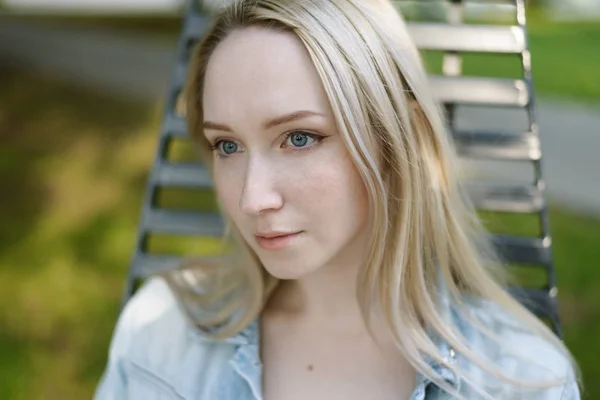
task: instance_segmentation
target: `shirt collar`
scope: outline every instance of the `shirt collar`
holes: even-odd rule
[[[225,340],[228,343],[234,345],[235,351],[230,363],[233,368],[247,383],[253,395],[255,400],[262,400],[262,364],[259,353],[259,318],[256,318],[241,332]]]
[[[235,335],[225,339],[224,340],[226,343],[238,346],[247,345],[259,345],[259,318],[255,318],[247,327]]]
[[[233,367],[237,372],[249,385],[256,399],[262,400],[262,365],[259,354],[259,337],[260,333],[259,324],[259,319],[255,318],[244,330],[233,336],[224,340],[225,342],[235,346],[235,352],[230,362]],[[426,360],[428,364],[438,375],[441,379],[445,381],[451,386],[458,390],[460,381],[458,377],[449,366],[455,363],[457,356],[454,350],[442,339],[434,335],[430,334],[437,346],[443,357],[443,363],[430,359]],[[427,388],[435,384],[430,378],[426,377],[420,373],[417,373],[417,385],[410,400],[424,400]]]
[[[449,367],[457,362],[457,353],[452,349],[448,343],[437,335],[429,332],[430,337],[436,344],[438,351],[441,353],[443,362],[440,362],[429,357],[426,357],[426,361],[428,365],[437,375],[440,379],[447,382],[453,388],[458,391],[460,387],[460,380],[456,373]],[[410,400],[424,400],[427,388],[435,384],[430,378],[425,376],[419,372],[417,372],[417,386]]]

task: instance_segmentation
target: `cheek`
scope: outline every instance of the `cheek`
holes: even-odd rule
[[[300,177],[301,181],[289,192],[293,193],[290,199],[296,198],[303,199],[304,206],[316,217],[332,222],[337,220],[346,221],[334,224],[330,227],[341,225],[345,227],[354,222],[362,222],[363,217],[367,214],[368,203],[366,190],[357,171],[346,154],[331,154],[327,156],[314,161],[305,169],[306,173]]]
[[[224,211],[235,220],[237,215],[237,211],[239,208],[239,201],[243,185],[243,174],[234,168],[225,168],[215,165],[213,168],[213,179],[216,196]],[[216,161],[217,164],[220,161]]]

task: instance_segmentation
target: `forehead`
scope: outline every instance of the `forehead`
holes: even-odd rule
[[[242,118],[249,124],[255,119],[287,113],[305,109],[325,113],[329,111],[329,105],[319,77],[306,49],[300,40],[292,33],[257,27],[251,27],[234,31],[221,43],[217,46],[208,63],[205,79],[203,98],[205,118],[226,123]]]

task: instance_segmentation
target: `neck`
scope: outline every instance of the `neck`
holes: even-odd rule
[[[308,275],[296,280],[283,280],[270,298],[265,311],[270,314],[278,314],[294,320],[314,324],[344,327],[363,327],[364,323],[360,310],[357,294],[357,281],[360,269],[366,259],[366,246],[349,246],[349,250],[343,251],[331,262]]]

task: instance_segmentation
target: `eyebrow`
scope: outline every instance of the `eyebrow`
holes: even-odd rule
[[[307,110],[301,110],[273,118],[268,120],[263,123],[263,127],[265,130],[270,129],[279,125],[297,120],[306,118],[312,116],[320,116],[325,117],[325,115],[321,113]],[[229,126],[222,124],[209,121],[204,121],[203,126],[204,129],[208,129],[217,130],[228,132],[232,132],[232,130]]]

